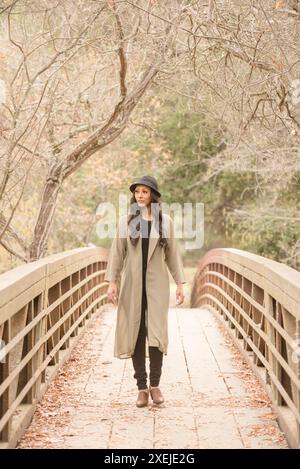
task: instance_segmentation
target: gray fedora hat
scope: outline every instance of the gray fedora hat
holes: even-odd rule
[[[134,191],[137,185],[144,185],[151,188],[154,192],[156,192],[159,197],[161,196],[161,194],[158,189],[158,185],[156,180],[153,176],[145,175],[135,182],[131,184],[129,188],[131,192],[135,192]]]

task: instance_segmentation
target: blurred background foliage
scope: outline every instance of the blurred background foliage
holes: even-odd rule
[[[126,130],[116,142],[83,164],[81,168],[68,179],[62,188],[49,244],[49,254],[91,244],[110,247],[111,239],[99,239],[96,231],[97,217],[96,213],[98,204],[109,201],[118,209],[120,193],[127,195],[128,203],[131,195],[128,188],[132,180],[144,174],[153,174],[157,179],[163,196],[162,201],[169,204],[176,203],[183,204],[200,202],[204,204],[204,244],[201,249],[185,251],[180,241],[186,267],[194,267],[205,252],[216,247],[233,247],[249,251],[287,264],[300,271],[299,241],[300,237],[299,209],[300,205],[300,173],[295,173],[291,184],[279,191],[277,187],[265,187],[255,172],[241,170],[233,172],[222,169],[219,173],[207,176],[208,161],[226,146],[226,129],[212,123],[194,105],[190,105],[189,99],[178,95],[160,95],[154,87],[145,100],[138,108]],[[35,215],[36,197],[34,180],[32,186],[28,188],[23,213],[27,213],[29,219]],[[2,250],[0,259],[2,271],[12,268],[16,261]],[[20,230],[30,232],[30,227],[20,220]]]

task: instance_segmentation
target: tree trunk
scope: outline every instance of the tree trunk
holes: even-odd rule
[[[30,248],[29,257],[29,261],[37,260],[45,255],[48,241],[56,207],[57,198],[62,184],[61,175],[61,165],[57,166],[51,168],[48,176],[46,182],[38,215],[35,227],[33,239]]]

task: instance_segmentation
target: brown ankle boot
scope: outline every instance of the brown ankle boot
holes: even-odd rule
[[[143,390],[139,390],[138,397],[136,402],[136,406],[139,407],[143,407],[147,406],[149,397],[149,390],[147,389]]]
[[[160,404],[164,402],[164,398],[159,388],[160,387],[152,387],[150,386],[149,388],[151,397],[153,401],[153,403],[158,404]]]

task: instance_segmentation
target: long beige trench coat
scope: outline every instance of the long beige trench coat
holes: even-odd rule
[[[132,244],[129,237],[129,230],[127,224],[127,216],[125,215],[119,219],[117,231],[110,250],[106,272],[104,280],[120,282],[120,287],[117,310],[117,320],[115,333],[114,356],[120,358],[129,358],[133,355],[138,335],[141,317],[142,297],[142,241],[140,237],[135,247]],[[170,290],[168,268],[176,284],[186,283],[184,275],[183,266],[176,239],[174,235],[174,223],[169,215],[163,213],[163,225],[167,231],[163,231],[168,241],[168,246],[163,248],[159,244],[159,236],[157,224],[153,220],[150,234],[146,277],[147,309],[146,314],[147,338],[148,346],[155,346],[166,355],[168,344],[168,314]]]

